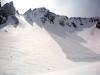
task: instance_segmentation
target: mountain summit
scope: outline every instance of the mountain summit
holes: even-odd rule
[[[3,24],[7,22],[9,16],[13,18],[15,21],[16,19],[16,25],[18,22],[18,20],[15,15],[16,14],[16,10],[13,4],[13,2],[8,2],[10,3],[7,3],[1,7],[0,8],[0,24]]]
[[[91,27],[91,25],[93,25],[95,23],[100,21],[100,17],[93,17],[89,18],[75,17],[70,17],[70,18],[66,16],[58,15],[54,13],[49,11],[49,10],[44,7],[40,7],[42,8],[36,8],[32,10],[32,9],[27,10],[23,15],[27,22],[31,24],[31,25],[35,22],[39,23],[39,22],[46,25],[46,24],[50,24],[59,25],[63,27],[67,28],[68,31],[69,29],[72,30],[70,29],[74,30],[72,29],[77,30],[81,30],[85,27],[86,28],[87,27]]]

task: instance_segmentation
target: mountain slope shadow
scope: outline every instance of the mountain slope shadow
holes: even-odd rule
[[[50,25],[47,25],[49,26],[42,25],[44,29],[45,28],[51,36],[52,38],[53,36],[53,38],[59,45],[62,49],[63,51],[66,55],[67,59],[68,59],[75,62],[91,62],[100,61],[100,54],[98,54],[81,45],[80,43],[84,43],[82,42],[86,43],[86,41],[77,35],[76,34],[66,33],[66,31],[62,28],[59,29],[59,25],[58,27],[53,25],[54,26]],[[39,23],[36,25],[40,25],[41,26]]]
[[[81,45],[81,43],[86,43],[86,41],[79,36],[74,33],[84,30],[83,29],[87,27],[88,28],[92,27],[94,25],[92,25],[87,26],[86,24],[86,27],[84,25],[80,27],[78,31],[77,29],[79,28],[74,29],[76,28],[69,27],[69,29],[73,32],[67,32],[67,28],[66,28],[67,26],[64,27],[64,26],[59,25],[59,23],[56,23],[57,21],[54,22],[54,24],[51,24],[48,20],[48,18],[45,23],[42,23],[41,18],[41,15],[42,15],[42,17],[43,18],[44,16],[43,15],[44,14],[48,12],[47,10],[46,12],[44,8],[42,12],[40,11],[42,10],[38,9],[32,10],[31,9],[23,15],[26,21],[30,24],[34,26],[33,23],[35,23],[40,27],[45,29],[51,36],[59,45],[62,49],[65,54],[66,54],[66,58],[72,61],[77,62],[92,62],[99,61],[100,59],[100,54],[98,54]],[[44,13],[42,14],[41,14],[41,13]],[[39,17],[38,15],[39,13]],[[56,14],[55,16],[57,16]]]

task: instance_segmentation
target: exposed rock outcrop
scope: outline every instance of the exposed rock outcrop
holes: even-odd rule
[[[100,30],[100,20],[98,23],[97,21],[96,28],[99,28]]]
[[[18,20],[16,16],[15,17],[16,11],[16,10],[14,6],[13,2],[8,2],[10,3],[7,3],[1,7],[0,8],[0,24],[3,24],[7,22],[5,21],[7,21],[9,16],[13,16],[11,17],[14,18],[16,22],[14,23],[18,24]]]

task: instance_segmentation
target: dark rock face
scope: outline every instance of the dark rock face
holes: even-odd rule
[[[14,24],[17,24],[15,25],[19,24],[19,21],[16,16],[12,16],[13,21],[14,19]]]
[[[4,6],[0,7],[0,24],[4,24],[7,20],[9,15],[10,16],[15,15],[16,11],[15,6],[14,8],[13,2],[9,2],[11,3],[6,3]]]
[[[3,7],[2,6],[0,10],[3,11],[0,13],[4,15],[2,16],[6,16],[15,15],[16,10],[13,4],[13,2],[9,2],[11,3],[6,3]]]
[[[34,11],[32,9],[27,10],[23,15],[25,19],[30,24],[32,25],[34,21],[33,20],[31,17],[33,17],[32,12]],[[34,9],[35,10],[35,9]],[[36,15],[35,16],[36,16]]]
[[[1,6],[1,1],[0,3],[0,8]]]
[[[65,26],[64,20],[60,20],[59,23],[61,26]]]
[[[54,24],[55,16],[56,15],[48,11],[48,13],[47,13],[42,17],[41,18],[42,23],[44,23],[48,20],[50,23],[51,25],[51,23]]]
[[[55,14],[51,12],[49,12],[47,17],[51,24],[52,22],[54,25],[55,18]]]
[[[74,28],[77,28],[77,25],[73,22],[71,23]]]
[[[100,30],[100,20],[98,23],[97,21],[96,28],[99,28]]]
[[[33,9],[33,13],[38,10],[38,12],[43,16],[41,17],[40,18],[42,23],[46,23],[44,22],[48,21],[50,22],[50,24],[54,24],[56,14],[55,16],[55,13],[53,13],[48,10],[44,7],[40,8],[38,8],[34,10]]]
[[[7,18],[3,16],[0,15],[0,24],[2,24],[6,22],[7,20]]]

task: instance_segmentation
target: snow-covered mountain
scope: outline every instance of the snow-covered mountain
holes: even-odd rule
[[[27,10],[23,15],[24,15],[24,17],[27,21],[28,22],[31,24],[35,23],[33,22],[39,22],[37,23],[42,22],[40,23],[47,25],[45,24],[50,24],[59,25],[67,29],[67,30],[71,29],[69,30],[74,30],[72,29],[77,30],[82,30],[84,28],[93,26],[93,24],[99,21],[100,21],[100,17],[94,17],[88,18],[76,17],[72,17],[68,18],[67,16],[57,15],[55,13],[51,12],[47,9],[44,7],[40,7],[42,8],[37,8],[32,10],[32,9]]]
[[[6,4],[0,8],[0,18],[0,75],[68,75],[81,75],[79,74],[86,75],[99,75],[100,73],[100,69],[99,71],[100,65],[100,44],[99,40],[100,38],[100,33],[99,24],[100,18],[98,17],[89,18],[73,17],[70,18],[66,16],[58,15],[49,11],[49,10],[43,7],[42,8],[30,9],[23,14],[20,14],[14,7],[12,2]],[[2,10],[7,10],[7,12],[3,11],[3,13]],[[12,13],[13,10],[13,15]]]
[[[91,61],[91,56],[94,56],[95,56],[94,52],[93,55],[91,53],[91,51],[89,51],[90,52],[85,54],[85,50],[87,50],[88,52],[88,49],[79,47],[81,43],[85,43],[85,41],[90,41],[90,39],[90,38],[95,39],[96,36],[98,38],[96,38],[95,43],[94,41],[94,40],[91,40],[91,44],[97,43],[97,41],[96,40],[100,40],[99,39],[98,37],[100,37],[98,33],[99,32],[99,28],[96,26],[97,24],[100,20],[100,18],[98,17],[85,18],[77,17],[73,17],[69,18],[66,16],[56,15],[56,14],[51,12],[47,9],[43,7],[42,8],[30,9],[23,14],[24,17],[27,22],[33,26],[34,26],[34,22],[35,23],[40,27],[45,29],[57,42],[62,48],[62,50],[63,50],[69,54],[69,58],[75,60],[73,61],[78,61],[77,57],[78,58],[81,60],[83,58],[84,58],[84,55],[88,55],[90,58]],[[72,49],[74,51],[74,49],[77,49],[75,53],[73,52],[71,54],[70,49]],[[79,52],[82,57],[77,55],[77,52]],[[81,55],[81,51],[83,48],[83,52]],[[89,59],[83,59],[88,61]],[[68,42],[69,42],[69,44],[65,44]],[[77,43],[78,41],[78,44],[76,44]],[[76,45],[75,47],[75,43]],[[73,49],[72,47],[73,45]],[[94,47],[95,48],[94,46],[91,49]],[[82,35],[83,34],[85,35]],[[97,55],[98,57],[98,54]],[[98,42],[99,43],[99,41]]]

